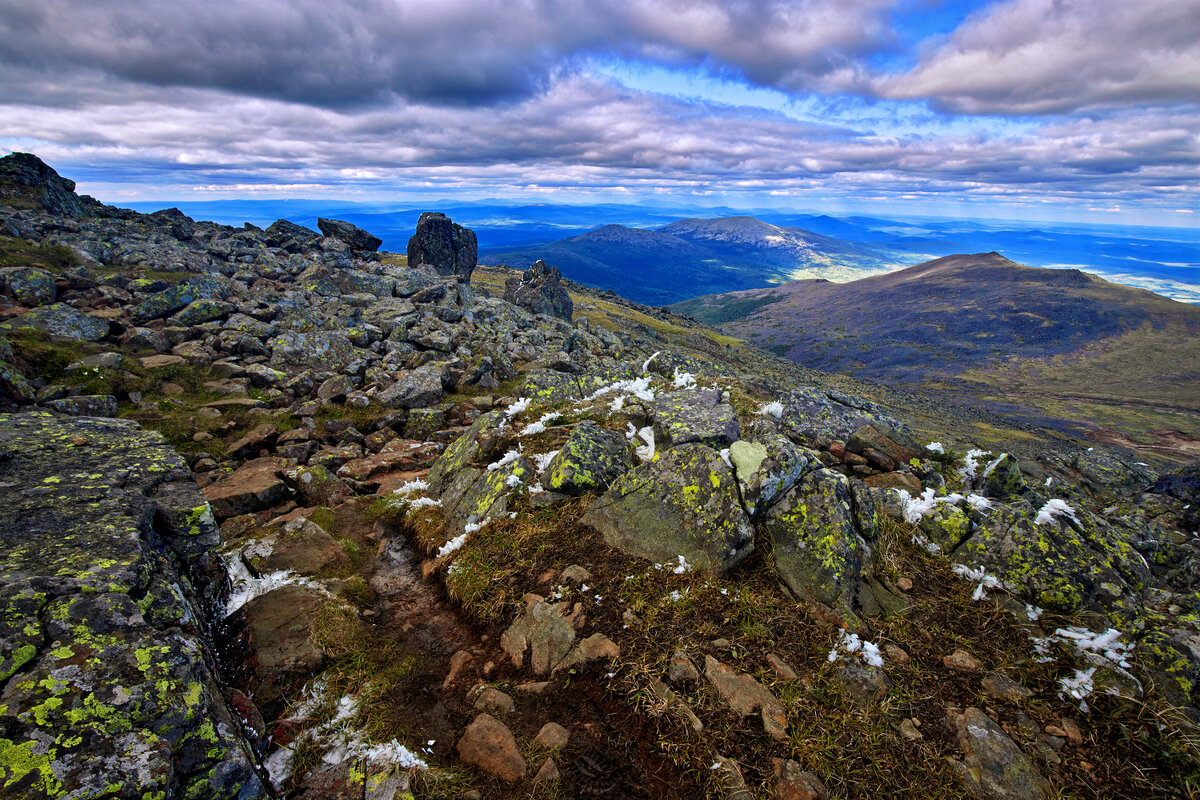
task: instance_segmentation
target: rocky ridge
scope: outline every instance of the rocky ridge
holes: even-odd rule
[[[47,520],[34,530],[77,531],[49,550],[81,565],[7,563],[5,745],[38,758],[0,761],[0,786],[35,798],[67,785],[80,796],[136,796],[133,788],[94,790],[108,773],[79,766],[82,748],[111,748],[113,769],[170,797],[198,796],[196,786],[304,797],[501,797],[530,792],[589,797],[819,797],[928,791],[927,796],[1038,797],[1095,786],[1111,797],[1182,791],[1196,768],[1190,740],[1200,676],[1193,476],[1050,435],[1035,445],[1017,429],[999,449],[998,421],[801,369],[691,326],[683,318],[570,285],[543,265],[523,276],[476,267],[468,230],[424,214],[405,263],[344,222],[312,232],[281,220],[264,231],[195,222],[174,211],[141,216],[78,197],[46,166],[11,156],[0,164],[20,202],[0,207],[0,230],[23,263],[2,267],[3,387],[16,412],[1,419],[15,444],[0,462],[7,488],[25,498],[2,525],[15,542],[26,518]],[[113,629],[146,685],[111,672],[80,680],[99,632],[46,623],[34,642],[20,638],[30,616],[59,619],[31,600],[46,580],[64,613]],[[166,714],[140,644],[189,651],[163,679],[197,687],[198,716]],[[85,533],[95,495],[123,510],[119,558],[98,557]],[[121,686],[138,690],[139,725],[120,732],[71,712],[111,701]],[[50,516],[46,477],[64,477],[81,499]],[[203,509],[192,480],[202,488],[215,524],[180,528],[178,508]],[[217,720],[218,747],[198,755],[199,717]],[[132,731],[144,729],[159,761],[133,759]],[[180,458],[117,414],[159,429],[185,454]],[[57,659],[67,648],[83,670],[61,687]],[[849,740],[827,741],[816,720],[838,717]],[[77,589],[71,570],[103,577],[105,593]],[[210,554],[219,548],[233,584],[226,595]],[[1155,709],[1171,726],[1139,725],[1139,708]],[[124,462],[118,490],[85,476],[110,474]],[[138,447],[150,447],[170,469],[139,462]],[[1122,744],[1132,735],[1156,743],[1147,752]],[[104,469],[71,461],[103,451]],[[895,763],[886,775],[870,775],[868,763]]]

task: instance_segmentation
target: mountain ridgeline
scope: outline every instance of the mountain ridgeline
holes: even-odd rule
[[[896,268],[902,264],[886,251],[797,228],[777,226],[752,217],[739,216],[714,219],[683,219],[655,229],[629,228],[615,223],[555,242],[518,249],[484,250],[480,256],[489,263],[525,264],[540,259],[559,267],[567,278],[594,287],[608,289],[639,303],[661,305],[708,294],[764,287],[802,278],[853,279]]]

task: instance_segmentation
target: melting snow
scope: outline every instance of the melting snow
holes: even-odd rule
[[[394,495],[406,496],[415,492],[428,489],[428,482],[418,479],[407,482],[398,488],[392,491]]]
[[[990,455],[990,451],[986,451],[977,449],[972,449],[967,452],[964,462],[964,466],[960,470],[960,475],[965,479],[969,478],[974,480],[978,467],[978,459],[985,457]]]
[[[940,442],[935,441],[930,443],[925,446],[928,451],[940,454],[945,454],[945,450],[944,445]]]
[[[562,414],[558,412],[549,412],[534,422],[528,425],[518,434],[523,437],[542,433],[546,431],[546,423],[547,423],[562,417]]]
[[[972,599],[976,601],[986,599],[988,589],[1006,589],[1010,587],[995,576],[986,572],[982,566],[971,568],[961,564],[955,564],[952,568],[953,572],[960,577],[969,581],[978,582],[978,586],[973,594]]]
[[[498,461],[488,465],[487,471],[495,471],[503,468],[515,462],[520,457],[520,453],[515,450],[510,450]]]
[[[639,430],[637,434],[645,444],[634,449],[639,459],[645,462],[653,460],[655,456],[655,441],[653,428],[649,425]]]
[[[1078,520],[1075,515],[1075,510],[1063,500],[1055,498],[1050,500],[1042,506],[1035,518],[1035,524],[1053,524],[1058,516],[1065,516],[1078,524]]]
[[[768,416],[773,417],[778,420],[782,417],[784,410],[782,403],[778,401],[772,401],[761,406],[757,413],[764,417]]]
[[[242,559],[242,552],[238,551],[230,559],[227,566],[232,586],[229,599],[224,610],[224,617],[229,616],[250,601],[275,589],[290,585],[303,586],[325,592],[324,587],[289,570],[281,570],[254,577]]]
[[[673,378],[673,384],[675,388],[686,389],[695,389],[697,384],[695,378],[690,372],[682,372],[679,368],[675,368]]]
[[[507,417],[512,417],[528,409],[532,401],[532,398],[521,397],[506,408],[504,412]]]
[[[829,653],[827,659],[830,663],[839,659],[839,650],[847,654],[857,654],[867,666],[882,667],[884,663],[880,650],[877,644],[862,639],[856,634],[841,630],[839,639]]]

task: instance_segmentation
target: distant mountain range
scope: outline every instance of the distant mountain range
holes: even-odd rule
[[[611,290],[643,304],[660,305],[704,294],[767,286],[806,277],[850,280],[900,267],[900,260],[878,250],[799,228],[777,226],[747,215],[712,219],[683,219],[655,229],[641,229],[609,224],[592,231],[553,242],[516,249],[483,252],[481,259],[520,267],[539,259],[560,268],[566,277],[587,285]]]
[[[1068,419],[1096,418],[1113,425],[1138,418],[1129,431],[1175,428],[1200,437],[1200,307],[1166,299],[1148,291],[1115,284],[1074,269],[1045,269],[1019,265],[994,252],[944,257],[901,270],[840,284],[821,280],[797,281],[774,287],[709,296],[675,304],[672,308],[808,367],[889,382],[954,391],[999,405],[1016,398],[1051,415]]]

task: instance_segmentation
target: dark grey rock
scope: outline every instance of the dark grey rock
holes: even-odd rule
[[[509,278],[506,283],[504,299],[533,313],[556,317],[570,321],[573,314],[573,303],[566,289],[562,284],[562,277],[558,267],[548,267],[544,261],[538,260],[525,271],[522,276]]]
[[[318,218],[318,227],[325,236],[338,239],[350,246],[352,250],[362,252],[375,252],[382,245],[382,240],[375,236],[348,222],[332,219]]]
[[[459,282],[468,282],[477,263],[477,240],[474,232],[455,223],[439,211],[421,213],[415,233],[410,239],[407,247],[408,263],[411,267],[430,266],[440,275],[455,276]]]
[[[689,443],[701,443],[716,449],[726,448],[740,437],[739,421],[731,405],[720,403],[721,391],[712,389],[691,389],[661,395],[656,398],[654,409],[654,427],[656,438],[668,446]]]

